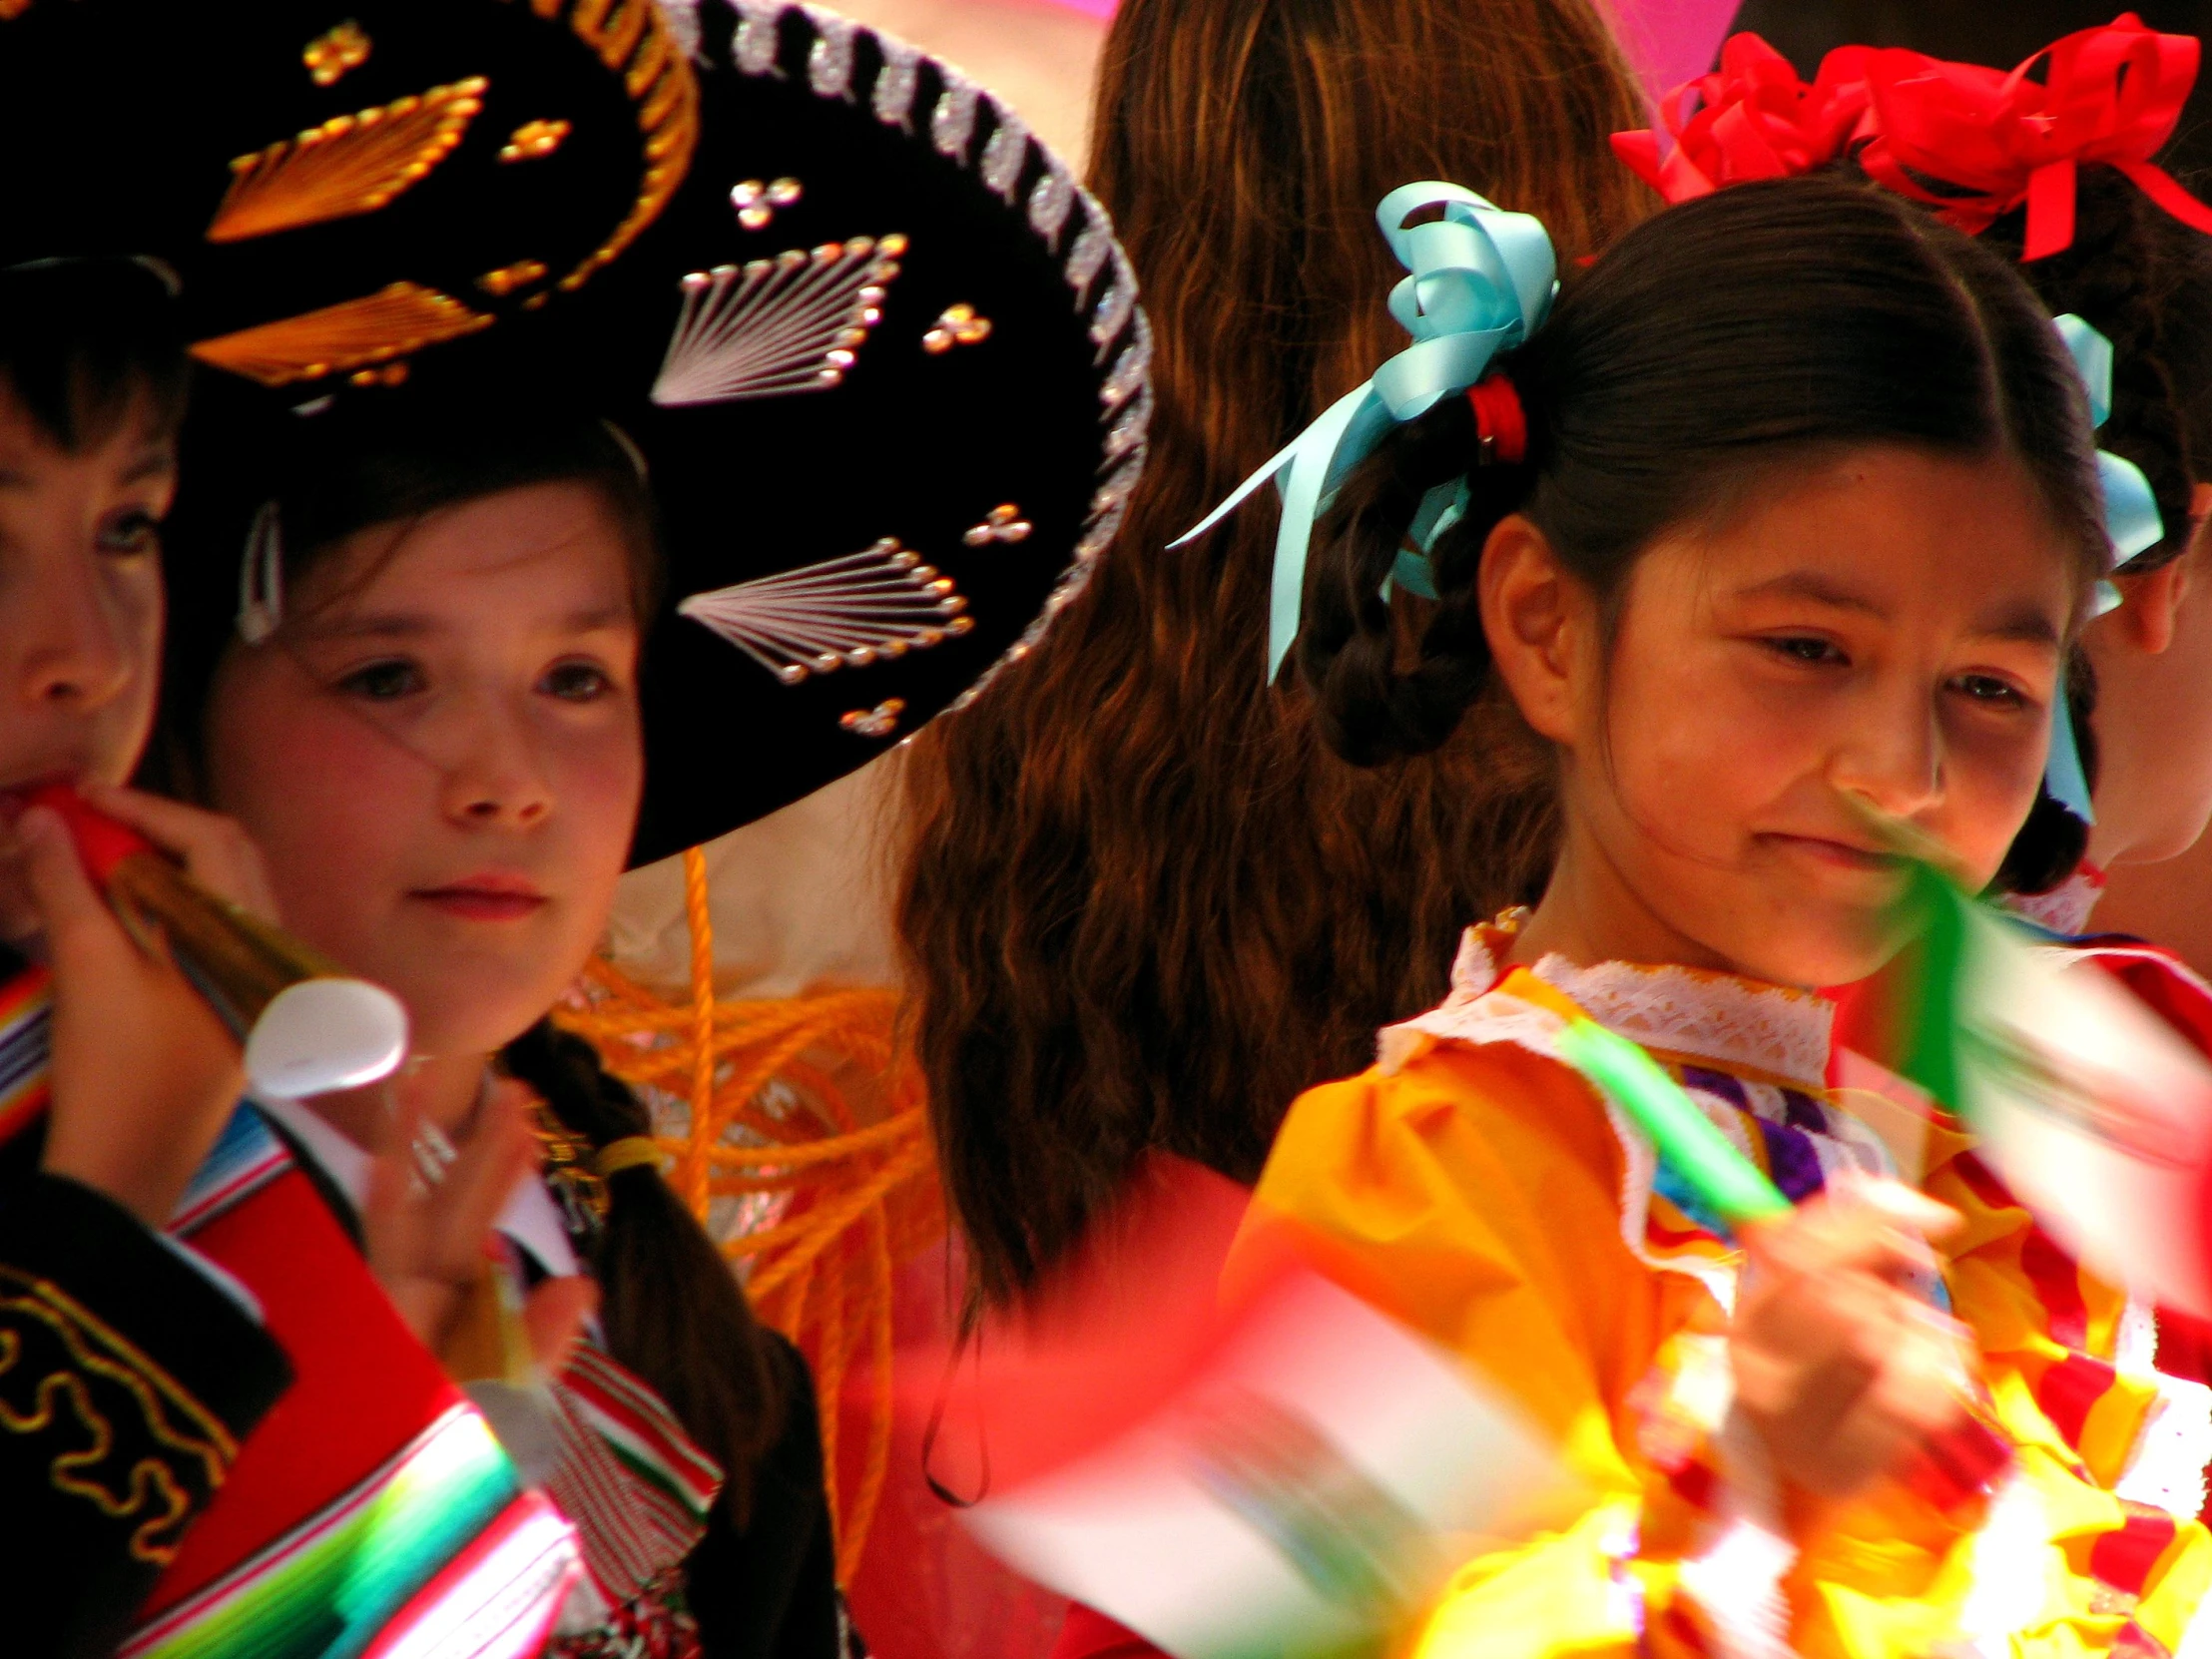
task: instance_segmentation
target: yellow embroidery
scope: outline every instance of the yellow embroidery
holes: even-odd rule
[[[346,74],[366,61],[370,54],[371,42],[355,21],[346,20],[309,43],[302,53],[302,60],[315,84],[322,87],[331,86]]]
[[[542,158],[555,152],[571,131],[571,123],[562,119],[533,120],[516,128],[498,154],[502,164]]]
[[[64,1400],[91,1442],[56,1453],[49,1468],[55,1488],[86,1498],[111,1517],[143,1516],[131,1539],[134,1557],[164,1566],[173,1558],[192,1502],[176,1470],[161,1456],[142,1456],[104,1481],[91,1477],[114,1453],[115,1429],[93,1400],[89,1378],[117,1385],[131,1396],[151,1437],[196,1467],[199,1483],[211,1491],[221,1485],[239,1447],[226,1428],[147,1356],[54,1285],[0,1265],[0,1280],[11,1294],[0,1294],[0,1320],[31,1321],[51,1332],[68,1352],[72,1367],[47,1374],[31,1391],[30,1407],[21,1411],[0,1397],[0,1428],[15,1434],[47,1433],[61,1428],[59,1405]],[[24,1356],[21,1331],[0,1327],[0,1379],[16,1371]]]
[[[476,278],[476,286],[496,296],[504,296],[517,288],[539,280],[547,275],[547,269],[540,261],[524,260],[508,267],[488,272]]]
[[[209,242],[229,243],[376,211],[423,178],[455,148],[478,110],[488,82],[479,76],[386,105],[337,118],[232,162],[233,182],[207,233]]]
[[[493,319],[434,289],[401,280],[374,294],[195,343],[191,353],[204,361],[274,387],[374,364],[489,326]]]
[[[623,75],[626,92],[637,105],[637,120],[643,140],[644,175],[630,213],[603,244],[559,279],[559,287],[572,291],[623,252],[663,210],[686,175],[699,136],[699,93],[692,65],[669,33],[656,0],[528,0],[535,13],[550,20],[567,10],[570,29],[608,68]]]

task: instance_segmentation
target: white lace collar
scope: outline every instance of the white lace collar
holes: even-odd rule
[[[1816,994],[1723,974],[1670,965],[1650,966],[1613,960],[1582,967],[1555,953],[1540,958],[1530,970],[1606,1027],[1651,1048],[1769,1074],[1816,1092],[1824,1087],[1832,1036],[1833,1004]],[[1451,1004],[1487,993],[1500,978],[1490,941],[1509,939],[1520,918],[1510,911],[1494,929],[1467,928],[1453,967]]]

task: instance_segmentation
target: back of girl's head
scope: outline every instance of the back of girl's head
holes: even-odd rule
[[[126,420],[138,416],[151,424],[151,435],[168,436],[182,419],[190,375],[166,276],[152,267],[124,260],[56,260],[0,269],[0,404],[11,405],[50,443],[71,453],[94,449],[113,438]]]
[[[1431,761],[1378,775],[1347,768],[1321,746],[1306,699],[1262,684],[1271,524],[1255,511],[1189,550],[1166,545],[1404,338],[1384,305],[1395,271],[1373,226],[1375,202],[1410,177],[1451,178],[1547,221],[1567,261],[1603,246],[1655,202],[1612,158],[1605,135],[1645,121],[1638,86],[1592,0],[1122,0],[1106,42],[1094,112],[1092,182],[1133,262],[1156,336],[1151,458],[1112,554],[1046,640],[972,708],[931,728],[908,756],[913,828],[900,918],[943,1169],[981,1287],[1006,1297],[1064,1249],[1145,1148],[1158,1144],[1240,1177],[1256,1176],[1287,1103],[1304,1087],[1366,1064],[1375,1028],[1440,997],[1458,928],[1521,895],[1526,877],[1477,802],[1497,770],[1472,737]]]
[[[1487,532],[1509,512],[1524,512],[1546,535],[1563,564],[1607,601],[1658,535],[1721,510],[1780,469],[1863,446],[1901,445],[1958,457],[2015,456],[2069,547],[2082,589],[2101,572],[2105,545],[2085,401],[2069,357],[2035,296],[2001,255],[1938,225],[1913,205],[1839,180],[1805,179],[1741,186],[1679,207],[1629,234],[1575,284],[1527,345],[1499,360],[1527,411],[1529,446],[1523,465],[1479,466],[1468,401],[1454,397],[1390,436],[1351,477],[1317,538],[1298,653],[1334,747],[1364,765],[1437,746],[1490,681],[1474,583]],[[1421,492],[1466,471],[1474,502],[1433,549],[1439,604],[1412,665],[1401,669],[1387,611],[1379,598]]]
[[[2212,481],[2212,238],[2181,224],[2112,167],[2088,164],[2078,171],[2075,236],[2068,248],[2018,268],[2052,314],[2076,313],[2113,341],[2114,357],[2110,416],[2099,432],[2099,444],[2140,466],[2151,485],[2169,535],[2122,567],[2131,572],[2150,570],[2179,556],[2189,543],[2194,483]],[[1997,221],[1980,239],[2017,261],[2026,230],[2022,210]]]

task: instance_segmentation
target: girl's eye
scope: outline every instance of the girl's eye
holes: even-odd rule
[[[540,686],[546,694],[561,700],[573,702],[593,702],[609,694],[614,688],[614,682],[603,670],[588,663],[563,663],[549,670]]]
[[[1954,682],[1955,688],[1972,702],[1992,707],[2024,707],[2026,700],[2019,690],[2003,680],[1987,675],[1965,675]]]
[[[392,659],[367,664],[344,676],[338,683],[339,689],[347,694],[371,701],[392,701],[424,689],[424,678],[416,665],[403,659]]]
[[[119,513],[104,522],[98,532],[98,546],[103,553],[119,556],[131,556],[158,551],[160,521],[146,511],[135,509]]]
[[[1770,650],[1790,661],[1811,665],[1842,663],[1848,660],[1832,641],[1816,636],[1785,636],[1767,639],[1765,643]]]

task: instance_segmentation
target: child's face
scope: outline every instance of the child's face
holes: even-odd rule
[[[170,508],[176,481],[174,442],[144,408],[133,408],[108,437],[75,453],[57,446],[25,413],[0,382],[0,674],[5,674],[5,713],[0,715],[0,793],[54,778],[121,783],[131,775],[147,737],[158,691],[163,609],[159,524]],[[0,937],[24,938],[36,924],[11,862],[0,861]]]
[[[350,968],[393,989],[410,1008],[418,1054],[488,1053],[539,1019],[574,979],[604,928],[633,830],[644,775],[636,689],[638,644],[623,537],[596,492],[577,483],[520,487],[358,535],[307,573],[276,636],[259,648],[233,645],[217,677],[206,734],[212,804],[237,818],[265,851],[285,925]]]
[[[1627,585],[1609,662],[1591,627],[1580,630],[1564,699],[1565,787],[1570,838],[1617,886],[1618,900],[1678,937],[1674,955],[1785,983],[1831,986],[1864,977],[1897,947],[1893,909],[1905,879],[1846,804],[1855,796],[1940,839],[1976,886],[1992,877],[2037,795],[2076,593],[2066,547],[2023,470],[2010,459],[1966,461],[1884,447],[1825,464],[1782,489],[1758,489],[1730,522],[1665,538],[1638,562]]]

